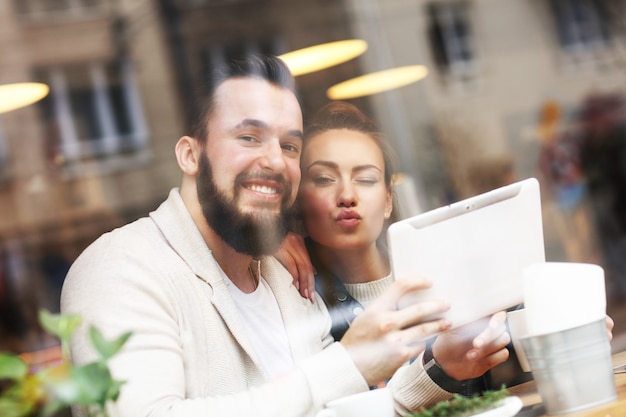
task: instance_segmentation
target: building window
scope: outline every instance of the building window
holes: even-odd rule
[[[610,35],[609,28],[607,24],[608,17],[604,8],[600,1],[582,0],[550,0],[550,4],[557,28],[559,42],[564,49],[574,52],[582,49],[604,47],[610,42]]]
[[[31,14],[35,15],[40,14],[60,12],[74,12],[82,10],[99,9],[109,4],[110,0],[13,0],[18,13],[27,15]]]
[[[250,3],[259,3],[265,0],[174,0],[174,1],[178,7],[184,7],[207,6],[230,5],[228,6]]]
[[[561,48],[570,59],[581,61],[604,61],[612,59],[614,43],[617,37],[624,35],[624,24],[623,17],[626,10],[626,0],[548,0],[558,41]]]
[[[57,163],[92,157],[101,157],[144,148],[147,142],[148,135],[130,64],[127,60],[110,63],[94,63],[48,68],[39,71],[41,78],[51,86],[51,93],[41,102],[42,112],[47,128],[49,157]]]
[[[475,75],[475,52],[473,32],[469,14],[469,4],[465,1],[440,1],[427,4],[428,17],[429,19],[428,34],[434,61],[444,76],[458,78],[462,78]]]
[[[78,18],[82,18],[96,14],[106,13],[111,10],[112,5],[110,0],[13,0],[13,7],[17,15],[24,20],[33,21],[56,19]]]

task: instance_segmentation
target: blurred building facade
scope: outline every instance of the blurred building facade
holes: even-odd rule
[[[599,263],[609,269],[611,298],[626,297],[619,261],[626,249],[617,211],[619,184],[606,182],[603,158],[620,154],[622,141],[625,55],[625,0],[229,0],[5,0],[0,3],[0,82],[43,81],[52,89],[41,103],[0,115],[0,323],[0,339],[12,332],[23,342],[29,332],[19,332],[15,311],[21,311],[24,323],[33,323],[33,313],[38,307],[58,308],[58,292],[67,268],[82,249],[102,233],[148,213],[179,183],[180,174],[173,155],[174,143],[188,131],[195,101],[210,82],[208,71],[231,56],[247,52],[281,53],[320,43],[350,38],[364,38],[370,46],[362,57],[326,70],[298,77],[297,86],[305,117],[328,100],[324,91],[333,84],[363,74],[402,65],[423,64],[429,68],[429,76],[422,81],[393,91],[351,100],[375,118],[397,149],[401,171],[412,178],[420,210],[426,210],[529,176],[540,177],[544,198],[547,259]],[[569,137],[569,165],[580,170],[578,177],[550,177],[555,159],[540,164],[549,138]],[[600,97],[602,127],[591,132],[590,123],[589,97]],[[540,115],[548,102],[555,106],[548,124]],[[610,145],[590,146],[591,137],[609,137]],[[586,188],[577,201],[569,185],[581,185]],[[14,348],[27,349],[42,343],[35,338]],[[582,160],[583,149],[593,151],[594,158]],[[564,194],[574,206],[559,205]],[[611,162],[619,171],[622,160]]]
[[[33,1],[0,1],[0,24],[2,28],[0,83],[32,81],[44,82],[50,86],[50,94],[41,102],[0,116],[3,156],[0,165],[1,178],[0,185],[0,266],[2,322],[5,328],[19,318],[26,326],[14,335],[26,341],[21,346],[27,349],[42,344],[36,323],[36,311],[42,307],[58,311],[58,295],[67,268],[84,247],[101,234],[155,208],[169,187],[178,182],[179,174],[171,156],[175,138],[182,132],[182,116],[176,100],[176,87],[157,4],[150,2],[118,1]]]

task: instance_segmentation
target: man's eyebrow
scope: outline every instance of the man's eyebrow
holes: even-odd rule
[[[266,122],[256,119],[244,119],[233,128],[236,129],[240,129],[250,127],[254,127],[258,128],[265,129],[269,128],[269,126]],[[289,135],[302,139],[303,139],[303,131],[296,129],[288,131]]]
[[[299,137],[297,138],[303,139],[304,135],[302,131],[300,130],[290,130],[289,133],[290,136]]]
[[[235,126],[235,129],[239,129],[248,127],[269,128],[268,124],[260,120],[256,119],[245,119]]]

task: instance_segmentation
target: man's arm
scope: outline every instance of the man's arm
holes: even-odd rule
[[[109,338],[130,330],[133,334],[120,353],[110,363],[113,377],[127,382],[122,386],[120,397],[110,410],[110,416],[132,417],[153,416],[239,416],[244,415],[267,416],[282,415],[286,409],[292,416],[311,416],[328,400],[368,389],[367,385],[344,348],[336,342],[322,350],[330,325],[312,323],[310,339],[318,342],[310,357],[297,363],[294,370],[268,383],[260,370],[244,352],[213,307],[208,284],[189,273],[182,273],[174,279],[166,256],[156,257],[132,256],[138,252],[150,250],[151,242],[126,236],[113,242],[99,242],[88,250],[72,267],[63,290],[62,311],[80,313],[84,322],[72,342],[73,361],[84,363],[96,358],[87,337],[87,325],[94,324]],[[177,302],[176,297],[182,293],[192,293],[188,303]],[[322,316],[313,312],[314,306],[310,304],[311,316]]]

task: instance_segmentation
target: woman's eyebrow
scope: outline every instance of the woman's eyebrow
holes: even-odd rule
[[[333,161],[321,160],[317,160],[312,163],[306,167],[307,172],[308,170],[317,165],[327,167],[333,169],[339,169],[339,165]],[[364,165],[359,165],[352,168],[352,172],[361,172],[366,170],[373,169],[379,172],[383,171],[377,166],[373,164],[362,164]]]
[[[316,160],[306,167],[306,171],[308,171],[313,167],[318,165],[334,169],[338,169],[338,164],[334,162],[325,160]]]
[[[373,164],[364,164],[362,165],[361,165],[353,167],[352,171],[355,172],[359,172],[371,169],[373,169],[379,172],[382,172],[382,170],[377,166]]]

